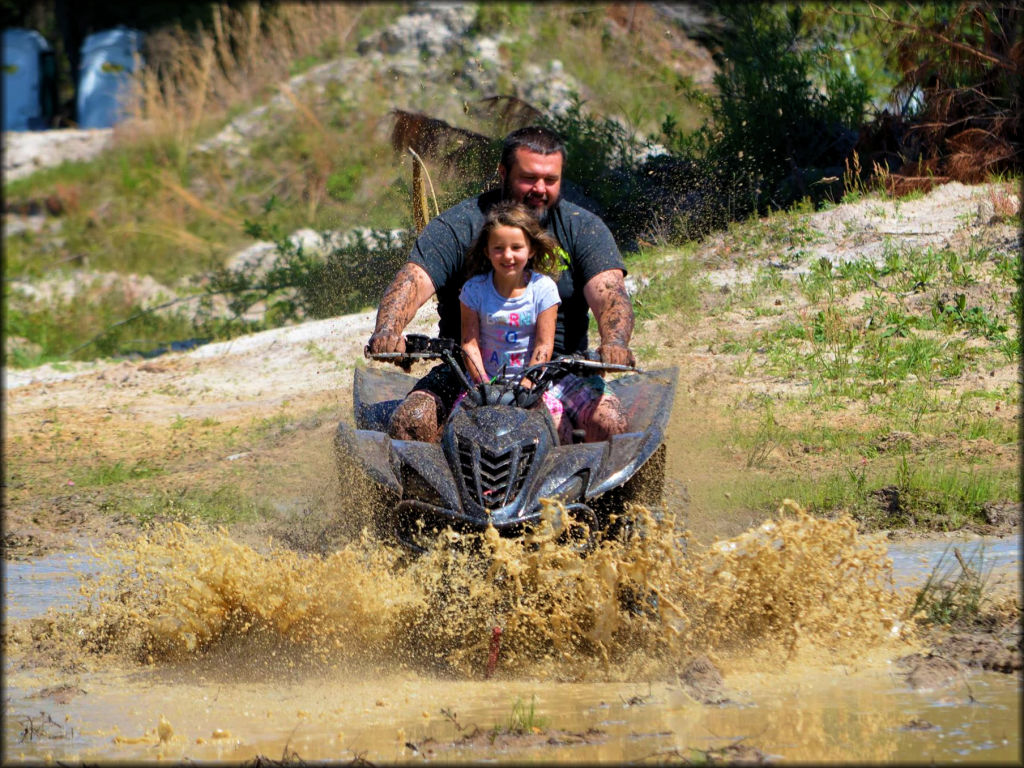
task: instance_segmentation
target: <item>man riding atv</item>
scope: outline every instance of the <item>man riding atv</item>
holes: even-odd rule
[[[374,330],[365,349],[368,355],[406,351],[402,333],[422,305],[436,292],[438,299],[439,337],[461,339],[460,289],[465,281],[465,254],[483,226],[488,211],[496,202],[507,198],[525,204],[560,245],[565,268],[556,284],[561,302],[557,313],[554,354],[584,353],[587,349],[588,309],[595,314],[601,341],[596,351],[602,362],[618,365],[636,365],[629,344],[634,324],[633,309],[625,288],[626,267],[610,231],[597,215],[560,197],[562,174],[567,152],[558,135],[543,127],[530,126],[510,133],[504,141],[498,169],[502,186],[461,202],[432,219],[418,237],[407,261],[383,294]],[[388,425],[388,436],[398,439],[438,442],[444,421],[464,387],[448,366],[439,364],[418,381],[393,414]],[[586,378],[586,387],[571,392],[564,408],[577,429],[583,430],[587,441],[603,440],[627,428],[616,399],[606,393],[604,379],[597,375]]]

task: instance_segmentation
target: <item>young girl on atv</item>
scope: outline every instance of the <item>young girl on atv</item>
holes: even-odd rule
[[[556,316],[560,299],[554,278],[559,272],[559,245],[523,204],[505,201],[492,206],[482,230],[466,256],[467,280],[460,293],[462,344],[468,375],[474,383],[488,382],[499,376],[551,359],[554,343]],[[542,394],[542,400],[552,415],[561,443],[571,443],[573,429],[589,411],[601,408],[618,409],[617,399],[606,392],[596,399],[585,396],[586,379],[567,374]],[[625,421],[620,415],[618,432],[625,431]],[[525,378],[523,386],[533,386]]]

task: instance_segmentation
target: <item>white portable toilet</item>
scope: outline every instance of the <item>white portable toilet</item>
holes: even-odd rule
[[[53,58],[52,49],[43,36],[35,30],[15,28],[3,29],[3,131],[21,131],[45,129],[52,114],[53,104],[49,105],[50,114],[46,114],[45,103],[48,89],[47,76],[52,77],[52,72],[47,72],[48,66],[52,70]]]
[[[140,31],[121,26],[92,34],[85,39],[82,46],[78,82],[77,107],[77,121],[80,128],[110,128],[125,117],[126,101],[131,82],[131,76],[137,65],[141,65],[141,57],[136,60],[141,48],[143,35]]]

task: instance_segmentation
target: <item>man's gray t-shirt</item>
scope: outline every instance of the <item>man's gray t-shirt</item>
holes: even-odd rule
[[[460,293],[460,301],[477,314],[479,319],[479,347],[486,374],[492,379],[506,367],[509,372],[526,367],[534,348],[537,320],[541,313],[557,304],[559,299],[556,285],[550,277],[532,271],[525,289],[519,296],[505,298],[498,292],[493,283],[493,271],[470,278],[465,283]]]
[[[609,269],[627,270],[612,234],[598,216],[562,198],[550,212],[548,227],[568,256],[568,263],[556,282],[561,302],[558,311],[554,349],[556,353],[582,352],[587,349],[588,306],[582,287],[595,275]],[[434,284],[439,304],[439,336],[461,340],[461,315],[458,296],[464,281],[465,254],[481,230],[490,207],[501,199],[500,190],[492,190],[462,202],[435,217],[420,234],[408,259],[425,270]]]

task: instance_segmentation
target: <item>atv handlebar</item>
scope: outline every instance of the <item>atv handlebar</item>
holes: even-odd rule
[[[449,354],[461,353],[461,347],[452,339],[430,337],[419,334],[409,334],[405,337],[406,343],[406,352],[366,353],[369,359],[391,362],[396,361],[411,363],[418,360],[445,360]],[[570,355],[561,355],[544,362],[536,364],[520,371],[520,378],[528,369],[545,366],[557,365],[566,369],[575,368],[577,372],[595,371],[618,372],[641,372],[640,368],[618,364],[605,363],[593,356],[597,353],[589,350],[586,354],[578,353]]]
[[[435,338],[419,334],[407,334],[405,352],[367,353],[369,359],[396,363],[407,369],[415,360],[445,360],[458,375],[467,391],[467,397],[477,405],[514,404],[520,407],[529,407],[536,403],[540,396],[554,381],[559,373],[574,373],[586,375],[601,372],[642,372],[640,368],[618,364],[605,363],[582,354],[564,355],[501,375],[490,383],[472,384],[455,355],[461,355],[461,348],[453,339]],[[532,388],[520,384],[525,379],[531,382]]]

